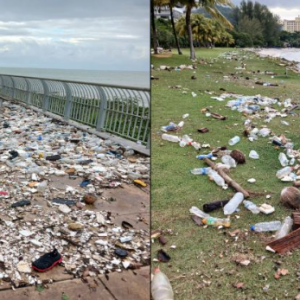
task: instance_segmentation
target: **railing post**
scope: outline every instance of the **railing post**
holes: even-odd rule
[[[63,81],[63,85],[66,93],[66,104],[64,114],[64,118],[65,120],[69,120],[71,115],[72,103],[72,92],[68,83],[64,82]]]
[[[49,88],[47,83],[43,80],[41,80],[42,85],[43,87],[44,93],[43,108],[44,111],[48,111],[49,109]]]
[[[99,91],[100,101],[100,107],[99,114],[97,122],[96,129],[97,131],[101,131],[104,129],[106,116],[107,102],[107,98],[104,89],[101,87],[97,87],[98,93]]]
[[[14,99],[15,97],[15,82],[12,76],[10,76],[10,78],[12,82],[12,87],[11,98]]]
[[[29,80],[30,79],[24,78],[26,83],[27,91],[26,103],[29,105],[31,105],[31,95],[32,97],[31,88],[31,84]]]
[[[150,135],[149,133],[146,147],[146,149],[150,149],[151,147],[151,141],[150,137],[151,133]]]

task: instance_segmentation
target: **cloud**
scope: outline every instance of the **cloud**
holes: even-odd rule
[[[150,38],[149,23],[149,0],[130,0],[122,1],[112,0],[108,1],[92,0],[85,1],[71,0],[60,1],[56,0],[12,0],[8,1],[0,0],[1,7],[0,14],[0,66],[56,68],[115,70],[149,70],[149,42]]]

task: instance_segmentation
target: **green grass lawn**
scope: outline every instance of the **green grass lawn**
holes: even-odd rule
[[[280,151],[276,149],[268,142],[268,138],[262,138],[252,143],[242,135],[246,117],[226,106],[227,101],[221,102],[212,99],[204,90],[214,91],[217,95],[221,94],[220,88],[245,95],[260,95],[278,98],[282,100],[289,98],[300,101],[300,76],[289,71],[289,77],[284,76],[285,69],[274,60],[259,58],[253,54],[239,50],[239,56],[248,55],[244,61],[247,65],[246,71],[239,71],[235,69],[242,62],[225,60],[217,57],[223,53],[234,49],[197,49],[197,58],[205,58],[214,64],[198,65],[197,70],[167,71],[152,71],[152,75],[160,79],[152,81],[152,207],[152,229],[171,230],[165,235],[169,243],[163,247],[156,242],[152,246],[152,258],[156,257],[157,250],[163,248],[172,257],[168,264],[154,262],[153,267],[158,265],[170,278],[175,294],[175,300],[211,299],[215,300],[230,299],[293,299],[300,291],[300,250],[296,250],[290,255],[281,256],[265,251],[265,242],[272,234],[256,234],[249,231],[249,225],[258,222],[280,220],[292,213],[280,204],[280,193],[283,187],[293,184],[280,182],[275,175],[276,171],[281,168],[278,158]],[[197,151],[191,147],[180,148],[178,144],[166,142],[161,139],[161,126],[166,125],[171,121],[178,123],[186,112],[191,116],[185,120],[185,124],[179,135],[190,134],[193,139],[201,143],[209,143],[212,147],[226,146],[230,149],[239,149],[245,153],[248,162],[230,171],[230,175],[245,188],[260,195],[250,199],[257,204],[268,203],[276,207],[276,212],[268,216],[263,214],[253,215],[241,205],[238,219],[233,215],[231,229],[204,228],[196,226],[190,218],[189,209],[193,205],[202,209],[202,204],[220,200],[229,199],[234,193],[233,189],[223,190],[205,176],[195,176],[190,173],[191,169],[205,166],[204,162],[196,159]],[[300,118],[296,115],[285,118],[291,126],[281,125],[281,118],[274,119],[268,124],[260,120],[255,121],[258,126],[266,124],[276,134],[284,134],[295,143],[295,149],[299,149]],[[152,57],[152,63],[156,69],[161,65],[176,66],[183,64],[191,64],[187,50],[183,50],[184,54],[165,58]],[[211,111],[227,116],[227,121],[222,121],[206,117],[200,110],[208,106]],[[252,262],[246,267],[238,266],[233,260],[234,254],[246,254]],[[247,71],[277,71],[279,77],[272,79],[269,75],[248,74]],[[254,84],[255,78],[264,81],[278,83],[280,87],[265,87]],[[277,266],[289,270],[289,274],[276,280],[274,276]],[[241,143],[232,147],[228,146],[228,140],[236,135],[242,136]],[[253,148],[260,154],[260,160],[252,160],[247,157]],[[236,80],[226,81],[222,77],[237,72],[242,72]],[[237,240],[227,233],[240,228],[241,233]],[[167,88],[179,84],[188,91],[184,95],[181,90]],[[197,128],[208,127],[210,133],[198,134]],[[238,282],[244,283],[243,289],[238,289],[232,286]],[[224,211],[218,210],[211,215],[221,217]],[[257,180],[255,184],[251,184],[246,181],[252,177]],[[209,153],[209,149],[202,149],[198,153]],[[191,91],[198,93],[196,99],[191,96]],[[170,249],[171,244],[178,247],[174,250]],[[267,194],[272,195],[271,199],[266,199]],[[196,76],[197,80],[191,80],[192,75]],[[247,75],[251,80],[246,80]]]

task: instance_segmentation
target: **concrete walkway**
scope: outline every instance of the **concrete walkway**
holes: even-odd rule
[[[126,271],[122,273],[113,273],[110,275],[108,281],[106,277],[94,278],[88,278],[85,284],[81,279],[65,280],[48,285],[48,288],[38,292],[35,287],[30,287],[20,288],[14,291],[12,290],[2,290],[0,293],[0,299],[3,300],[54,300],[58,299],[67,300],[150,300],[150,267],[144,267],[139,270],[131,271]]]

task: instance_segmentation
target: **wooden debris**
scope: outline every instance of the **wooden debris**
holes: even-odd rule
[[[208,165],[213,169],[218,172],[219,175],[224,179],[227,184],[234,188],[237,192],[241,192],[244,196],[245,198],[249,198],[249,192],[244,189],[236,182],[230,177],[227,175],[224,167],[217,167],[210,159],[206,158],[204,158],[204,160],[206,163]]]
[[[299,228],[300,226],[300,212],[294,212],[292,213],[293,225],[293,230],[295,230]]]
[[[300,246],[300,228],[298,228],[298,229],[294,231],[282,238],[277,240],[275,240],[267,244],[267,246],[268,246],[277,252],[277,253],[282,254],[292,250]]]

